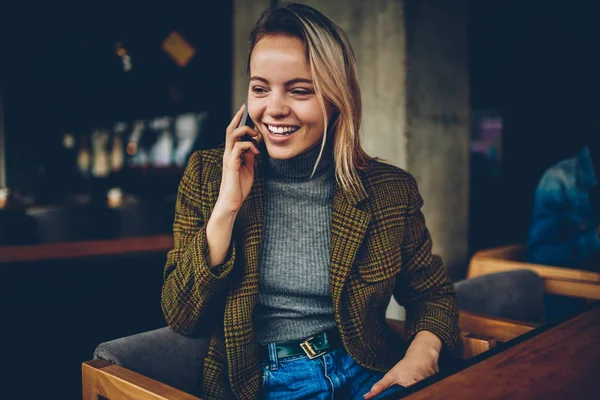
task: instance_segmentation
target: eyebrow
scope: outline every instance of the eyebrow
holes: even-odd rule
[[[301,78],[295,78],[285,82],[285,86],[290,86],[298,83],[302,83],[313,84],[313,82],[311,79]],[[271,83],[266,79],[258,76],[252,76],[251,78],[250,76],[250,81],[260,81],[266,84],[267,84]]]

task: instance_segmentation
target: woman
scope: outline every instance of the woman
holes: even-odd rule
[[[354,55],[342,30],[320,13],[307,6],[290,4],[265,11],[250,37],[248,112],[257,127],[239,126],[245,107],[239,109],[227,129],[225,148],[193,153],[180,185],[174,225],[175,248],[168,254],[161,305],[170,327],[185,335],[210,334],[210,347],[204,363],[203,392],[207,398],[333,398],[373,398],[393,385],[408,386],[436,372],[441,349],[454,350],[458,342],[457,313],[452,285],[439,259],[431,255],[431,240],[420,209],[422,201],[413,178],[408,173],[370,158],[360,147],[361,102]],[[385,311],[392,294],[406,307],[408,346],[398,340],[385,323]]]

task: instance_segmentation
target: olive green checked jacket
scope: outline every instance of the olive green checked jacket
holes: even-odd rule
[[[420,330],[429,330],[441,339],[446,349],[452,351],[459,343],[458,314],[453,286],[439,258],[431,254],[432,242],[420,209],[423,203],[414,178],[402,169],[372,160],[367,169],[359,172],[364,187],[359,190],[345,191],[336,183],[332,207],[330,259],[330,286],[336,322],[346,350],[359,364],[377,371],[387,371],[403,357],[407,344],[401,342],[386,324],[385,313],[397,280],[396,300],[406,308],[406,330],[409,343]],[[259,276],[259,263],[264,215],[264,182],[261,158],[257,157],[253,187],[236,217],[230,250],[225,263],[212,269],[207,266],[208,250],[205,227],[217,199],[221,182],[223,148],[196,152],[191,157],[179,187],[173,229],[175,246],[168,254],[165,270],[161,304],[167,322],[176,331],[186,336],[210,336],[208,353],[204,361],[203,396],[209,399],[257,399],[262,381],[252,316],[258,300]]]

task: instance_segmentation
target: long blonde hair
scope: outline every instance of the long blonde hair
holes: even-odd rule
[[[344,32],[334,23],[314,8],[301,4],[289,3],[268,9],[262,14],[251,33],[247,69],[249,74],[251,54],[257,42],[264,36],[281,34],[299,38],[304,44],[316,92],[324,117],[325,129],[320,152],[313,170],[313,175],[321,158],[327,140],[328,130],[333,132],[333,148],[336,180],[344,190],[363,188],[357,170],[364,170],[370,158],[362,148],[360,141],[360,130],[362,115],[362,103],[354,52]],[[334,105],[336,111],[331,121],[328,120],[325,104],[325,99]]]

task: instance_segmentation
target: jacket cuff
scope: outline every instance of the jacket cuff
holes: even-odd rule
[[[407,340],[409,344],[413,341],[418,332],[426,330],[436,335],[442,341],[442,349],[447,351],[456,356],[460,349],[459,345],[461,344],[460,337],[460,330],[457,324],[458,316],[448,310],[435,312],[434,316],[427,316],[412,320],[407,318],[406,324]],[[431,311],[429,314],[432,315]]]
[[[208,285],[225,278],[233,268],[235,262],[236,254],[235,246],[233,236],[232,238],[226,258],[224,263],[217,265],[212,268],[208,266],[209,251],[206,236],[206,228],[204,227],[199,231],[194,239],[190,243],[182,256],[183,264],[196,266],[196,272],[197,282],[202,285]]]

